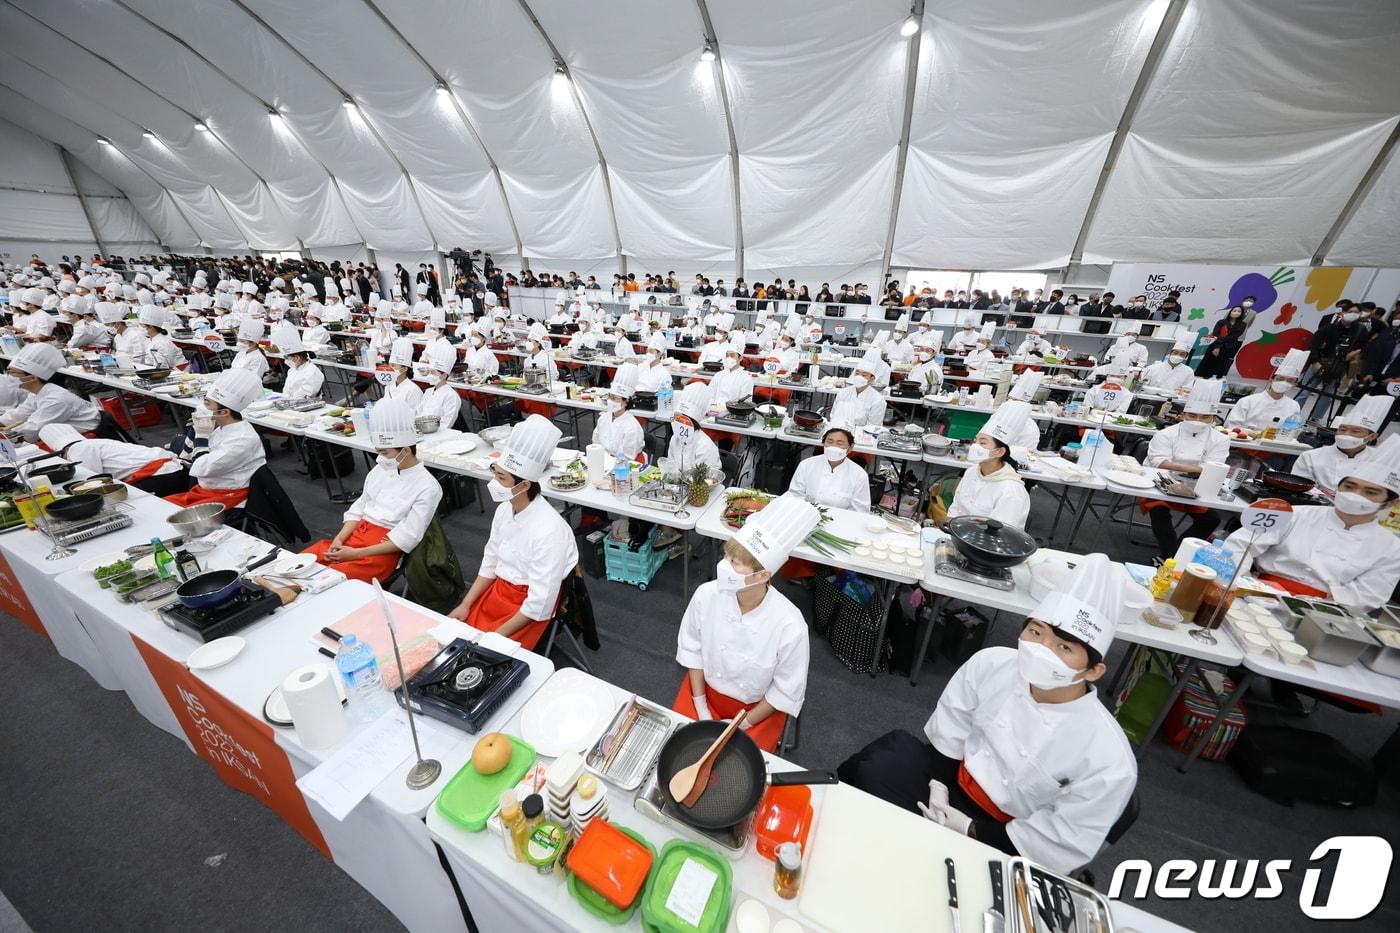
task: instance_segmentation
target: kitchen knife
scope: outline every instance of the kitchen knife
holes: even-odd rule
[[[984,933],[1003,933],[1005,925],[1005,911],[1003,866],[999,860],[991,860],[988,864],[992,893],[992,907],[984,913]]]
[[[945,863],[947,874],[948,903],[951,917],[951,930],[955,933],[960,933],[960,917],[958,905],[954,859],[945,857]]]

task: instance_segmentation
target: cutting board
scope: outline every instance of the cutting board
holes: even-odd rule
[[[825,928],[835,931],[898,933],[950,933],[952,926],[947,901],[945,858],[954,858],[962,930],[982,930],[982,916],[992,901],[988,860],[1005,860],[1001,852],[842,783],[826,789],[809,846],[810,854],[799,898],[799,912]]]

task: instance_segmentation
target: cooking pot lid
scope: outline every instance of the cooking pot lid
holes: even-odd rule
[[[1038,549],[1033,538],[1020,529],[1008,526],[995,519],[973,516],[963,516],[949,520],[948,529],[950,535],[967,546],[986,553],[1011,558],[1028,557]]]

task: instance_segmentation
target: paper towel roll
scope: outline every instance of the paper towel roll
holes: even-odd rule
[[[585,449],[587,471],[590,482],[595,483],[601,479],[606,471],[606,455],[604,447],[599,444],[589,444]]]
[[[308,749],[326,748],[339,742],[348,732],[348,722],[336,684],[337,672],[328,664],[312,663],[296,669],[284,679],[282,692],[299,740]]]
[[[1207,462],[1202,465],[1202,471],[1198,476],[1194,488],[1197,495],[1201,497],[1210,498],[1217,497],[1222,483],[1229,472],[1228,464],[1216,462]]]
[[[1182,540],[1174,557],[1177,570],[1184,570],[1185,566],[1190,563],[1199,549],[1210,544],[1206,540],[1193,537],[1187,537]]]

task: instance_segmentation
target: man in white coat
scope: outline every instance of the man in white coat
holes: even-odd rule
[[[1157,392],[1170,398],[1188,392],[1194,380],[1194,373],[1186,363],[1190,355],[1195,339],[1194,335],[1187,335],[1177,339],[1165,358],[1150,364],[1144,370],[1142,376],[1144,390]]]
[[[1296,389],[1297,383],[1309,356],[1309,351],[1297,348],[1288,350],[1263,391],[1257,391],[1239,400],[1225,418],[1225,427],[1237,427],[1253,432],[1259,432],[1271,426],[1278,426],[1301,411],[1300,405],[1290,394]]]
[[[1299,457],[1289,472],[1312,479],[1328,495],[1334,494],[1342,478],[1357,464],[1376,457],[1378,434],[1394,401],[1389,395],[1373,395],[1364,397],[1351,409],[1334,417],[1332,425],[1335,435],[1333,444],[1308,450]]]
[[[1213,429],[1223,385],[1219,380],[1197,378],[1185,403],[1180,421],[1156,433],[1150,441],[1145,461],[1145,466],[1198,476],[1206,463],[1225,463],[1230,451],[1228,438]],[[1207,538],[1219,522],[1220,514],[1201,506],[1172,503],[1161,500],[1139,500],[1140,507],[1148,512],[1160,555],[1164,558],[1174,556],[1183,537]],[[1172,513],[1189,513],[1193,518],[1184,535],[1176,535]]]

